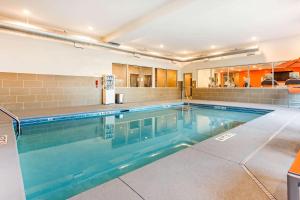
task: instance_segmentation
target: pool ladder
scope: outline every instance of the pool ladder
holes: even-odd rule
[[[11,118],[16,121],[17,127],[17,129],[16,138],[20,137],[18,136],[21,135],[21,126],[19,118],[15,115],[3,107],[0,106],[0,111],[1,111],[5,114]]]

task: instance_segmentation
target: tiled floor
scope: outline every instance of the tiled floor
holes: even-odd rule
[[[107,200],[114,199],[144,199],[148,200],[170,199],[174,200],[193,199],[269,199],[242,168],[243,161],[252,174],[257,178],[276,199],[286,199],[286,175],[289,167],[296,153],[300,148],[300,123],[299,125],[300,110],[283,108],[265,105],[224,102],[198,101],[192,102],[249,107],[275,109],[275,111],[264,116],[251,121],[245,124],[228,131],[236,134],[235,136],[223,142],[211,138],[191,147],[159,160],[104,184],[73,197],[73,199],[103,199]],[[147,102],[149,103],[106,106],[92,106],[77,108],[67,108],[63,110],[46,110],[23,113],[18,113],[23,117],[61,114],[66,113],[90,111],[108,109],[134,107],[155,104],[168,103],[166,102]],[[15,177],[17,180],[21,177]]]

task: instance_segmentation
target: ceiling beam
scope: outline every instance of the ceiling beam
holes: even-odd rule
[[[102,37],[100,39],[104,42],[110,42],[118,38],[127,33],[131,32],[144,25],[164,15],[179,9],[194,1],[195,0],[168,0],[167,2],[160,6],[146,13],[138,18],[137,18],[126,23],[117,28],[113,31],[109,33]]]

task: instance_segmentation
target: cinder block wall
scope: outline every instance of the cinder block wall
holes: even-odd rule
[[[8,73],[0,72],[0,105],[12,111],[47,108],[52,108],[87,105],[101,104],[101,89],[95,87],[95,81],[100,79],[95,77],[75,76],[49,75],[15,73]]]
[[[102,104],[102,87],[100,78],[95,77],[79,76],[48,75],[36,74],[14,73],[0,72],[0,105],[11,111],[30,110],[34,109],[53,108],[76,106],[93,105]],[[116,88],[116,93],[125,93],[125,102],[142,102],[147,101],[170,100],[180,98],[180,88]],[[97,79],[99,82],[99,86],[97,89],[95,83]]]
[[[242,102],[255,103],[268,104],[281,105],[288,106],[288,90],[285,88],[194,88],[192,92],[193,99],[209,100],[224,101]],[[290,95],[290,101],[300,101],[300,95]]]
[[[168,100],[172,100],[181,98],[181,93],[179,88],[116,88],[116,93],[122,93],[125,95],[124,98],[124,102],[140,102],[151,101]]]

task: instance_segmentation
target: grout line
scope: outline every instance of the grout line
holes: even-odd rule
[[[278,129],[274,134],[270,136],[266,142],[265,142],[249,155],[240,163],[240,165],[242,168],[250,177],[257,185],[267,196],[270,200],[276,200],[276,199],[273,195],[258,179],[247,167],[246,164],[252,157],[262,149],[274,138],[279,134],[281,133],[283,129],[287,127],[298,115],[299,114],[295,114],[294,116]]]
[[[128,187],[142,199],[145,200],[145,198],[141,195],[133,188],[127,183],[119,177],[117,178],[122,182]]]
[[[283,125],[273,134],[269,137],[267,141],[265,141],[262,145],[257,148],[240,163],[243,165],[247,164],[245,163],[247,162],[258,152],[262,149],[275,137],[289,124],[299,115],[297,114],[295,114],[294,117],[293,117],[289,120]]]
[[[216,158],[218,158],[232,163],[240,165],[239,164],[239,162],[228,159],[222,157],[209,152],[205,151],[201,149],[194,148],[192,145],[190,148],[199,152],[201,152],[207,154]]]
[[[255,183],[265,194],[270,200],[276,200],[276,199],[271,192],[269,192],[267,188],[256,178],[254,174],[252,174],[250,170],[244,165],[241,165],[241,166],[243,169],[250,177]]]

